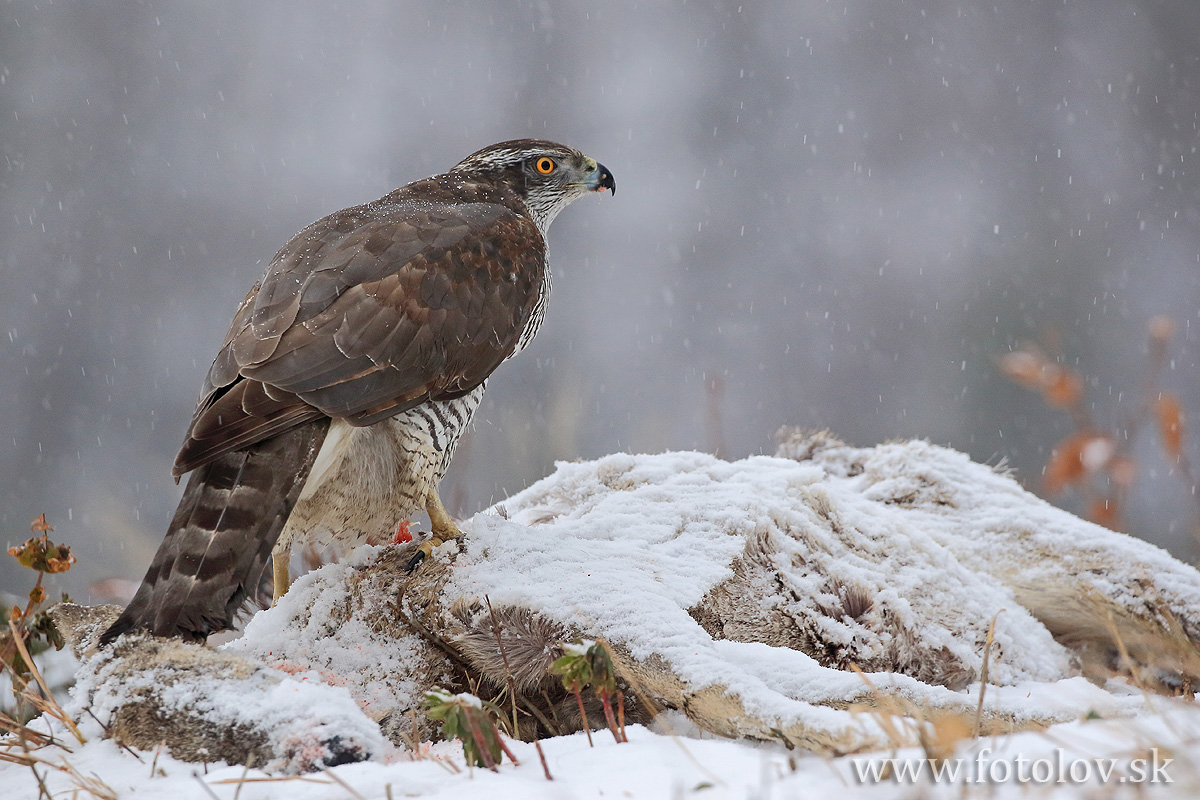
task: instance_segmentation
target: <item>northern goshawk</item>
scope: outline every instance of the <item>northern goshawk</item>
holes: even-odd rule
[[[191,472],[181,503],[134,599],[100,640],[105,645],[129,629],[202,642],[209,633],[230,627],[236,612],[258,589],[269,555],[273,555],[276,599],[287,589],[290,548],[303,544],[349,546],[387,541],[399,521],[423,507],[431,518],[432,536],[422,550],[460,534],[440,501],[436,488],[495,368],[526,345],[539,327],[549,286],[545,232],[559,211],[585,193],[616,189],[610,171],[574,149],[543,140],[515,140],[489,146],[467,157],[448,172],[406,185],[376,201],[333,213],[302,230],[276,254],[265,274],[241,304],[211,369],[173,472],[176,477]]]

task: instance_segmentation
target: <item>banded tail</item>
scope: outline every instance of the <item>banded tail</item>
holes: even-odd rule
[[[203,642],[210,633],[230,628],[235,614],[257,589],[277,539],[297,501],[329,428],[329,418],[322,418],[298,426],[245,449],[225,453],[193,471],[172,522],[136,594],[121,616],[101,635],[100,646],[105,646],[127,631],[142,630],[161,636]]]

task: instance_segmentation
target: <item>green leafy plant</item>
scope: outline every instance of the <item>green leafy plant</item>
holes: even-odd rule
[[[448,739],[457,739],[461,742],[468,765],[485,767],[496,772],[503,755],[507,755],[514,765],[519,765],[519,761],[505,744],[493,718],[501,712],[494,705],[468,693],[450,694],[439,689],[425,693],[424,703],[428,716],[442,722],[442,734]]]
[[[550,666],[551,673],[561,676],[564,687],[575,695],[589,743],[592,744],[589,725],[582,699],[582,689],[590,685],[601,702],[609,729],[618,743],[627,742],[624,730],[624,695],[617,687],[617,675],[606,643],[586,639],[576,643],[562,643],[564,654]],[[614,715],[611,699],[616,696],[618,714]]]

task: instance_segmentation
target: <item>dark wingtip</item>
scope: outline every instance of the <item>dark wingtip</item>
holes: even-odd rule
[[[200,625],[201,630],[191,630],[181,627],[177,627],[169,631],[152,630],[142,624],[136,623],[131,615],[128,619],[124,613],[98,638],[97,647],[102,648],[109,646],[124,634],[135,630],[150,632],[157,636],[165,638],[176,638],[188,642],[199,644],[204,644],[209,634],[218,630],[218,626],[212,626]]]
[[[97,644],[98,648],[103,648],[109,646],[120,636],[133,628],[133,622],[123,614],[102,633]]]

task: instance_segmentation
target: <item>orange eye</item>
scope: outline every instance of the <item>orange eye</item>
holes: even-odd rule
[[[556,167],[555,161],[548,157],[540,157],[535,163],[535,168],[540,174],[547,175],[551,174]]]

